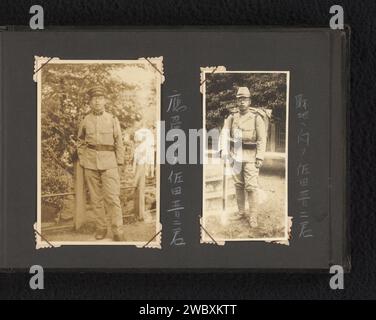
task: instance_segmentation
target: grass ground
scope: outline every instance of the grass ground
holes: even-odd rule
[[[129,224],[125,224],[123,227],[123,234],[124,238],[123,241],[130,241],[132,242],[145,241],[145,243],[151,239],[156,233],[156,229],[155,222],[136,222]],[[83,241],[81,242],[90,241],[96,241],[94,235],[94,229],[89,232],[87,230],[79,232],[76,231],[72,229],[61,230],[57,232],[58,231],[44,231],[43,236],[50,241]],[[110,231],[104,240],[100,240],[106,242],[112,240],[111,233]]]
[[[214,239],[228,239],[263,238],[283,238],[286,229],[286,215],[285,206],[287,205],[286,200],[285,180],[283,176],[277,174],[263,173],[259,177],[260,187],[264,190],[267,197],[265,201],[259,205],[257,213],[258,227],[252,229],[246,219],[241,219],[233,220],[232,217],[236,216],[231,212],[227,212],[227,224],[223,223],[221,217],[223,213],[220,207],[215,214],[208,215],[205,220],[205,227]]]

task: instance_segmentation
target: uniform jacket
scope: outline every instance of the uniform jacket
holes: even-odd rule
[[[78,155],[81,166],[88,169],[97,170],[102,170],[113,169],[124,163],[124,148],[119,120],[114,116],[104,111],[101,115],[89,114],[84,118],[79,127],[78,138]],[[104,150],[97,150],[91,146],[106,146],[110,148],[113,147],[114,151]]]
[[[220,140],[221,145],[220,149],[225,149],[229,150],[232,149],[232,155],[235,160],[243,162],[253,162],[257,159],[263,160],[265,155],[267,133],[264,120],[260,114],[252,111],[249,111],[242,115],[238,113],[231,115],[225,120]],[[235,141],[241,137],[242,139],[242,143],[255,146],[253,148],[230,148],[228,141]]]

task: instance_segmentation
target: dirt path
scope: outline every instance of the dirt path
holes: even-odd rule
[[[147,222],[149,223],[141,222],[134,222],[136,223],[128,224],[124,225],[123,229],[124,231],[124,241],[143,241],[147,242],[153,237],[156,231],[155,222]],[[89,233],[77,232],[73,230],[65,230],[57,232],[51,231],[46,231],[43,233],[44,237],[50,241],[96,241],[94,237],[94,233]],[[112,241],[110,233],[106,238],[100,241],[108,242],[106,241]]]
[[[251,228],[246,219],[229,220],[227,225],[221,225],[220,213],[208,216],[205,222],[206,230],[212,235],[214,239],[232,239],[255,238],[271,238],[284,237],[284,230],[286,213],[285,212],[285,183],[284,178],[276,175],[260,175],[259,180],[261,188],[266,191],[267,199],[262,205],[260,205],[257,217],[258,219],[258,228]]]

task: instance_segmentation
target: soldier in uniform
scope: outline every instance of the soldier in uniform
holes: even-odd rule
[[[239,217],[246,217],[251,227],[258,227],[257,216],[256,199],[259,188],[258,180],[259,170],[263,163],[266,144],[266,130],[264,120],[258,111],[250,107],[251,100],[250,97],[250,90],[246,87],[240,87],[237,92],[236,97],[239,112],[231,114],[226,120],[224,124],[224,128],[229,134],[230,155],[237,165],[233,164],[233,168],[239,168],[238,170],[234,170],[233,177],[235,185],[237,202],[239,213]],[[247,215],[245,208],[245,203],[246,193],[248,198],[249,210]],[[222,149],[222,157],[227,157],[228,155],[226,151]]]
[[[114,241],[121,241],[123,236],[122,231],[123,221],[120,200],[120,185],[119,168],[124,162],[124,148],[119,120],[111,114],[105,111],[105,107],[106,101],[104,88],[100,86],[94,86],[88,92],[90,102],[91,112],[84,118],[79,127],[78,138],[78,155],[80,164],[84,169],[85,180],[88,187],[96,224],[96,232],[95,237],[98,241],[106,237],[107,231],[107,221],[105,211],[110,219],[113,236]]]

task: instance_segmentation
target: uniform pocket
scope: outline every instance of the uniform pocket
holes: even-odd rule
[[[243,128],[242,133],[243,142],[247,143],[248,142],[255,142],[256,140],[256,131],[254,130],[244,129]]]
[[[110,129],[102,129],[99,133],[99,144],[112,145],[114,144],[113,131]]]
[[[91,143],[94,138],[95,140],[95,126],[93,124],[89,123],[85,126],[86,141],[89,141]]]

